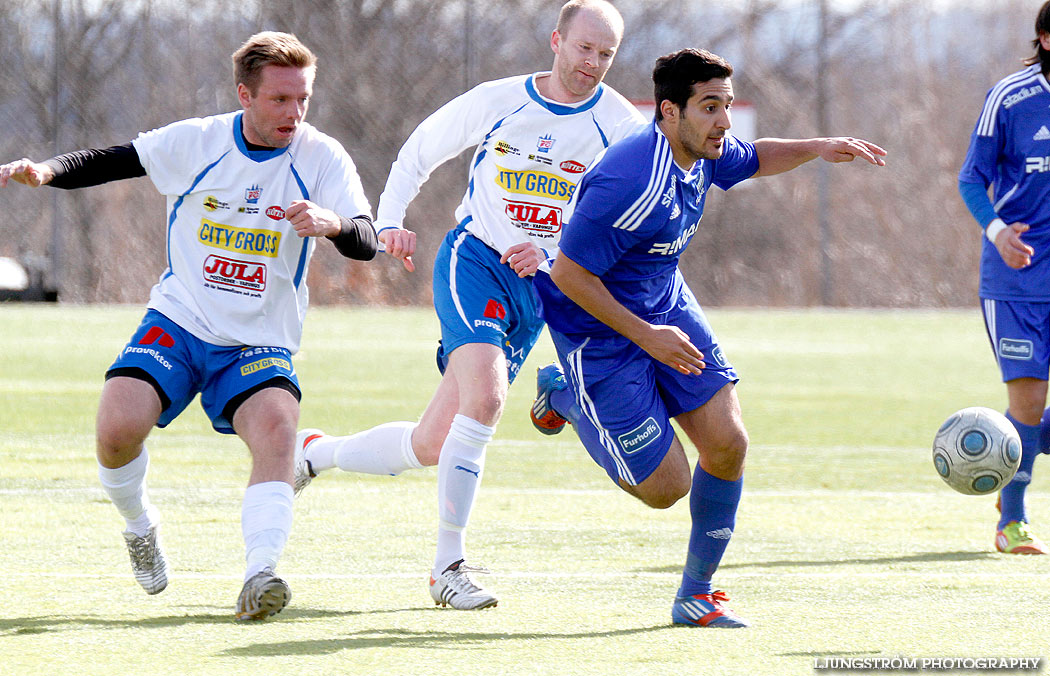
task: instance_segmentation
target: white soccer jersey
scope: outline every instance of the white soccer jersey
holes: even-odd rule
[[[303,122],[288,148],[258,151],[248,150],[242,137],[240,111],[206,118],[184,120],[140,135],[132,142],[143,166],[158,191],[167,196],[167,268],[152,290],[148,307],[158,310],[200,339],[216,345],[279,346],[296,353],[300,343],[303,319],[308,305],[307,271],[316,238],[300,238],[283,215],[293,200],[308,200],[348,218],[372,214],[353,161],[338,142]]]
[[[513,245],[530,240],[553,256],[564,222],[569,218],[570,200],[582,175],[600,151],[647,122],[634,106],[613,89],[602,84],[588,100],[570,107],[544,98],[537,91],[535,79],[548,73],[512,77],[484,83],[450,101],[424,120],[406,141],[392,167],[378,207],[376,229],[402,226],[406,208],[435,168],[470,147],[477,145],[470,167],[468,187],[455,215],[458,223],[501,254]]]

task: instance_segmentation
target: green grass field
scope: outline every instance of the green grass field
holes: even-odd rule
[[[292,604],[272,621],[245,626],[231,619],[244,568],[239,514],[249,460],[239,439],[214,434],[196,403],[173,424],[151,436],[151,493],[162,512],[172,578],[164,594],[147,597],[133,580],[120,533],[122,523],[98,486],[93,449],[94,415],[103,372],[137,325],[141,307],[0,306],[0,674],[684,674],[813,674],[815,660],[831,657],[926,657],[1045,656],[1050,563],[1038,557],[1010,558],[993,552],[994,498],[956,495],[937,478],[930,459],[931,436],[949,412],[973,404],[1002,409],[1006,401],[977,312],[920,312],[712,310],[709,314],[728,355],[742,375],[739,392],[752,443],[735,535],[715,581],[755,626],[735,631],[672,627],[669,617],[689,534],[687,500],[666,511],[650,510],[618,490],[590,460],[571,432],[543,438],[527,422],[535,368],[554,356],[545,336],[512,393],[488,457],[485,480],[467,541],[471,559],[494,571],[488,580],[501,597],[498,609],[467,613],[434,608],[425,587],[436,528],[435,470],[414,471],[395,478],[329,472],[315,481],[296,503],[295,526],[279,570],[294,589]],[[344,434],[387,421],[418,418],[438,379],[432,360],[437,326],[429,310],[312,309],[297,366],[304,391],[302,425]],[[1050,537],[1050,464],[1042,461],[1030,492],[1029,510],[1036,531]]]

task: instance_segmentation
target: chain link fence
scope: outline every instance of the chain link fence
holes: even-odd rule
[[[683,271],[703,305],[830,306],[973,306],[980,233],[956,193],[956,175],[986,90],[1029,54],[1037,0],[967,1],[828,0],[823,15],[820,0],[619,0],[626,24],[626,38],[606,81],[630,99],[651,99],[651,68],[657,56],[689,45],[708,48],[733,62],[736,96],[753,104],[758,136],[854,135],[874,141],[891,152],[886,169],[844,164],[822,169],[817,163],[710,197],[702,226],[682,260]],[[248,35],[260,30],[294,31],[319,57],[319,72],[308,120],[343,143],[354,159],[374,208],[400,144],[424,117],[457,94],[481,81],[549,69],[552,58],[549,41],[561,0],[532,0],[257,0],[10,0],[0,6],[0,34],[5,36],[5,67],[0,73],[0,162],[24,156],[39,160],[74,149],[118,144],[171,121],[237,109],[229,56]],[[71,302],[142,302],[165,265],[164,202],[145,178],[76,191],[32,190],[20,186],[1,190],[0,255],[19,259]],[[309,276],[314,303],[428,304],[431,262],[465,188],[467,153],[438,169],[409,210],[406,226],[419,232],[416,273],[408,274],[386,256],[368,263],[348,262],[328,247],[319,247]]]

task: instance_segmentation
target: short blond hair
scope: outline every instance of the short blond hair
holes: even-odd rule
[[[252,95],[257,93],[262,70],[265,66],[270,65],[298,68],[316,68],[317,58],[294,34],[271,31],[256,33],[247,40],[232,54],[235,84],[244,84]]]
[[[604,15],[616,33],[622,36],[624,28],[624,23],[621,15],[614,5],[606,0],[570,0],[561,7],[556,27],[557,32],[564,36],[578,13],[584,9],[592,9]]]

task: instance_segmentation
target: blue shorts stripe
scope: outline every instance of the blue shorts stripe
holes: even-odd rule
[[[470,323],[463,308],[458,289],[457,274],[457,270],[459,259],[459,249],[468,233],[463,230],[456,238],[451,248],[450,261],[449,286],[453,302],[460,318],[469,332],[474,333],[473,328]]]
[[[573,381],[575,393],[582,412],[598,434],[599,441],[603,449],[609,456],[615,465],[619,478],[631,485],[636,485],[633,474],[620,453],[617,445],[609,432],[602,424],[598,417],[597,409],[586,389],[586,385],[584,381],[582,352],[591,339],[587,338],[579,347],[568,353],[567,358],[569,365],[570,377]]]

